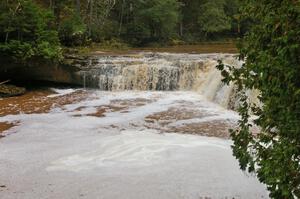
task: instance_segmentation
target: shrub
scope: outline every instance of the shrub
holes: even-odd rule
[[[47,59],[57,59],[61,58],[61,50],[57,32],[52,28],[51,24],[53,23],[54,19],[52,14],[46,10],[42,9],[30,0],[19,0],[14,2],[6,1],[1,2],[0,9],[1,10],[0,23],[1,27],[5,27],[0,29],[0,38],[3,38],[0,42],[0,54],[7,57],[10,57],[16,61],[26,61],[32,57],[37,56]]]

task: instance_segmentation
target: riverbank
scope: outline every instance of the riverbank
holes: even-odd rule
[[[0,84],[0,98],[3,97],[7,97],[18,96],[24,94],[26,91],[27,90],[23,87],[18,87],[14,85],[6,84]]]
[[[111,46],[104,46],[100,44],[92,44],[86,47],[64,48],[66,53],[72,53],[80,55],[112,55],[133,54],[139,52],[156,52],[179,53],[201,54],[214,53],[230,53],[234,54],[238,53],[235,42],[207,42],[205,43],[200,43],[193,45],[186,44],[180,45],[175,45],[155,47],[139,47],[117,46],[119,47]]]

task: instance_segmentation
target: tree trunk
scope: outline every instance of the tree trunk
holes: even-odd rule
[[[89,23],[88,27],[89,25],[88,30],[88,36],[91,37],[92,33],[92,25],[93,11],[93,0],[90,0],[89,3]]]
[[[14,18],[17,13],[19,8],[21,5],[19,2],[15,9],[13,13],[12,14],[11,18]],[[5,39],[5,43],[7,43],[9,38],[9,32],[10,31],[6,32]],[[8,29],[11,25],[11,19],[8,24],[8,28],[7,26]],[[18,35],[19,37],[19,33],[18,31]],[[8,0],[7,3],[8,5]]]
[[[76,0],[76,7],[77,15],[80,16],[81,12],[81,4],[80,0]]]
[[[52,0],[52,8],[54,15],[57,28],[58,27],[60,23],[61,5],[60,7],[59,3],[57,3],[57,0]]]
[[[241,32],[240,22],[239,20],[238,23],[238,31],[237,29],[238,32],[239,37]]]
[[[124,12],[125,0],[123,0],[122,4],[121,13],[120,19],[119,32],[118,34],[120,37],[122,30],[123,16]]]
[[[182,38],[183,34],[183,22],[181,20],[180,25],[180,35]]]
[[[5,41],[6,44],[8,41],[9,36],[9,32],[6,32]]]

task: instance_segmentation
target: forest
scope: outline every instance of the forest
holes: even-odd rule
[[[239,19],[238,12],[239,5],[238,0],[125,0],[7,0],[3,0],[0,4],[0,51],[2,55],[12,57],[16,60],[25,60],[31,57],[37,56],[47,59],[59,59],[61,56],[61,47],[64,46],[72,47],[77,46],[86,46],[92,43],[100,43],[117,47],[124,45],[129,46],[153,46],[187,44],[192,44],[207,41],[216,41],[233,40],[245,32],[243,22]]]

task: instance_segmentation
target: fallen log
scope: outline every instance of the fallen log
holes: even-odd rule
[[[7,81],[0,82],[0,85],[10,82],[10,80],[5,80]]]

